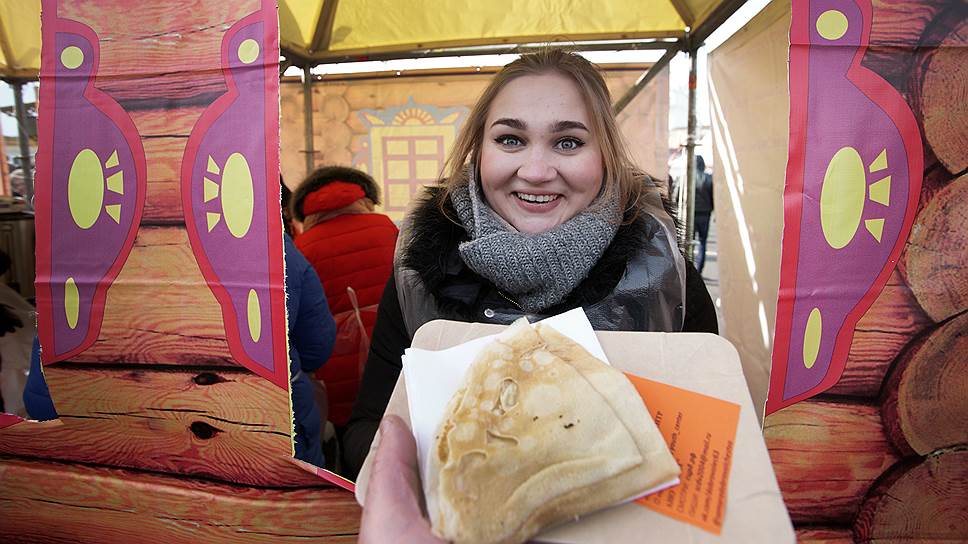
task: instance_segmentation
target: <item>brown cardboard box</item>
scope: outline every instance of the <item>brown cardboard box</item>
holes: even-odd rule
[[[623,505],[583,517],[579,522],[563,525],[540,534],[538,540],[554,538],[556,542],[591,543],[650,542],[698,543],[702,542],[775,543],[795,542],[794,532],[781,496],[745,381],[737,352],[729,342],[716,335],[692,333],[668,334],[664,333],[596,332],[610,362],[614,367],[642,377],[725,400],[740,405],[740,417],[737,430],[722,531],[719,536],[633,503]],[[426,324],[415,333],[412,347],[433,350],[448,348],[467,341],[504,330],[501,326],[438,320]],[[409,414],[402,372],[387,407],[387,412],[398,415],[409,424]],[[363,505],[369,473],[369,457],[362,468],[357,483],[357,500]],[[377,434],[373,447],[380,441]]]

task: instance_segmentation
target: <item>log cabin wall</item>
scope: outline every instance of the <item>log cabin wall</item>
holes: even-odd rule
[[[203,278],[188,241],[179,188],[182,158],[189,135],[205,108],[226,91],[220,68],[221,39],[231,24],[260,8],[260,0],[147,2],[136,5],[121,0],[59,1],[58,16],[88,24],[99,36],[101,57],[96,86],[119,103],[135,123],[147,156],[147,201],[134,248],[108,294],[100,336],[93,346],[68,361],[45,366],[45,375],[62,424],[18,424],[0,432],[0,542],[64,542],[279,542],[315,540],[350,543],[358,532],[359,510],[351,493],[333,487],[291,463],[289,393],[236,363],[229,352],[219,305]]]
[[[968,5],[960,1],[875,0],[870,45],[862,64],[896,87],[911,107],[922,131],[925,153],[924,181],[917,217],[899,264],[877,300],[857,325],[845,369],[838,383],[822,394],[767,416],[764,431],[785,500],[802,542],[968,541],[968,399],[968,253],[968,183],[966,155],[968,148],[968,49]]]
[[[490,71],[455,73],[430,72],[416,75],[388,76],[326,76],[313,84],[313,130],[316,167],[327,165],[353,166],[373,174],[384,193],[383,211],[396,221],[401,220],[413,190],[420,186],[436,182],[453,137],[494,73]],[[635,162],[658,179],[665,180],[668,174],[668,133],[669,87],[668,70],[664,69],[618,116],[618,122]],[[284,78],[281,87],[281,169],[287,185],[294,189],[305,176],[303,88],[300,78]],[[386,175],[381,137],[387,126],[410,126],[406,135],[412,138],[432,138],[445,133],[444,146],[426,158],[426,164],[412,157],[420,154],[415,147],[400,154],[399,160],[418,162],[412,171],[395,177]],[[605,69],[605,77],[613,99],[621,96],[643,72],[644,66]],[[413,189],[399,191],[401,177],[410,181]]]

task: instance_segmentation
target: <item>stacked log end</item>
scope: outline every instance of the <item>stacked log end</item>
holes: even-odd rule
[[[965,542],[968,538],[968,450],[963,448],[938,452],[921,459],[916,458],[895,467],[883,477],[868,495],[861,508],[854,527],[855,541],[859,543],[892,542]]]
[[[907,281],[921,306],[934,321],[942,321],[968,308],[968,231],[965,227],[968,223],[968,173],[948,183],[930,199],[916,218],[908,243],[906,259]]]
[[[880,475],[897,461],[898,457],[884,431],[878,407],[867,404],[809,400],[798,403],[768,416],[764,428],[764,434],[785,503],[795,524],[847,525],[851,522],[871,485]]]
[[[921,42],[924,52],[919,56],[917,68],[912,72],[911,100],[914,111],[921,121],[925,141],[948,171],[955,174],[962,173],[968,168],[968,126],[965,122],[968,117],[968,65],[964,58],[964,50],[968,43],[968,6],[963,2],[951,2],[951,7],[943,11],[922,37]]]
[[[968,373],[965,366],[968,355],[968,313],[964,313],[942,324],[916,343],[898,360],[889,377],[884,391],[881,408],[885,427],[892,441],[900,452],[911,455],[926,455],[943,448],[968,444]]]

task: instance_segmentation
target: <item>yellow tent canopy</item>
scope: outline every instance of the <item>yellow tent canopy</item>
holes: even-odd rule
[[[13,1],[5,0],[0,3],[0,77],[7,79],[36,79],[39,71],[41,38],[40,31],[40,2],[28,0]]]
[[[603,40],[633,40],[622,44],[611,44],[612,49],[637,48],[634,40],[659,39],[689,39],[692,43],[678,46],[679,50],[699,43],[746,0],[530,0],[526,2],[491,2],[460,0],[279,0],[280,39],[283,53],[291,63],[302,65],[362,58],[397,58],[426,55],[435,51],[462,48],[466,53],[493,52],[495,47],[511,48],[519,44],[558,42],[576,44],[578,49],[594,47],[576,43]],[[0,77],[7,79],[35,79],[40,69],[40,0],[5,0],[0,3]],[[659,41],[651,46],[666,49],[676,44]]]
[[[649,38],[681,38],[718,18],[716,12],[733,3],[730,13],[741,3],[720,0],[532,0],[525,2],[488,2],[461,0],[281,0],[280,5],[281,40],[283,49],[302,59],[320,61],[342,57],[396,55],[402,53],[456,47],[505,45],[544,42],[581,42],[599,40],[629,40]]]

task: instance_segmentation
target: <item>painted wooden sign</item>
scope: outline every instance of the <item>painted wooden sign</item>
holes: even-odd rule
[[[793,3],[790,62],[791,108],[791,133],[786,192],[780,287],[770,389],[766,408],[767,414],[827,390],[839,381],[848,356],[855,327],[888,282],[911,230],[921,190],[923,166],[923,151],[918,126],[910,109],[899,93],[878,75],[860,64],[868,45],[873,13],[869,0],[807,0]]]

